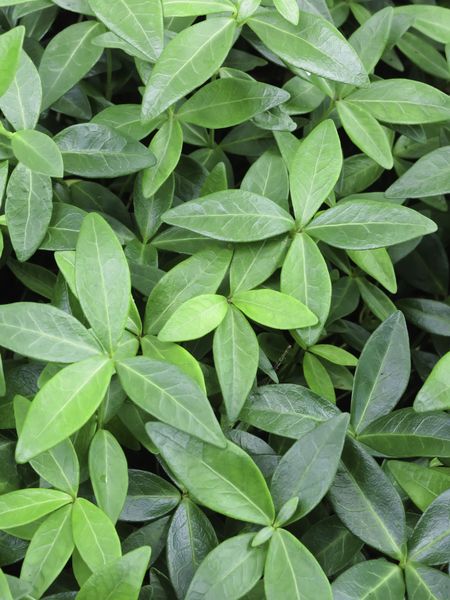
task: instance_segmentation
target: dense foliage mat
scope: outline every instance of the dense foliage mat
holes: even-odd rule
[[[450,14],[449,2],[399,3],[377,0],[0,0],[0,167],[2,299],[0,309],[0,599],[179,600],[450,600],[450,338],[448,194],[450,190]]]

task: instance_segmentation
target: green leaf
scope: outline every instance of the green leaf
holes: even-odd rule
[[[324,19],[313,14],[301,12],[298,25],[293,25],[284,20],[282,16],[273,11],[260,11],[251,17],[247,23],[269,49],[285,62],[293,66],[332,80],[359,85],[365,84],[367,80],[367,75],[361,62],[353,49],[333,25]]]
[[[218,70],[232,46],[236,24],[234,20],[226,17],[221,17],[202,21],[185,29],[167,44],[155,66],[146,87],[142,107],[142,119],[147,122],[159,115],[178,100],[202,84]]]
[[[296,330],[296,335],[308,346],[314,344],[319,338],[330,310],[332,289],[330,277],[327,265],[316,243],[305,233],[295,235],[282,267],[280,280],[282,292],[295,298],[307,306],[318,318],[317,325]]]
[[[192,200],[166,212],[163,216],[163,221],[169,224],[178,226],[218,240],[240,242],[247,242],[261,240],[287,232],[293,228],[294,222],[292,218],[286,211],[270,200],[264,197],[253,193],[240,190],[228,190],[217,192],[196,200]]]
[[[419,520],[415,528],[409,541],[409,547],[408,560],[418,562],[428,565],[437,565],[444,564],[448,558],[450,550],[450,489],[439,495],[427,509]]]
[[[42,99],[42,88],[40,78],[37,70],[31,58],[22,49],[20,56],[18,67],[13,80],[8,88],[0,98],[0,108],[8,120],[13,126],[15,130],[32,129],[35,127],[39,117]]]
[[[72,502],[72,497],[61,491],[49,489],[28,488],[26,489],[14,491],[0,496],[0,529],[5,529],[22,526],[31,523]]]
[[[178,307],[162,328],[158,335],[158,339],[162,341],[170,341],[179,342],[199,338],[209,333],[218,327],[225,317],[229,309],[229,305],[227,300],[224,296],[212,294],[204,294],[188,300]]]
[[[336,365],[349,366],[356,366],[358,362],[358,359],[345,349],[328,344],[316,344],[307,349],[312,353]]]
[[[274,506],[262,474],[248,454],[232,443],[228,441],[225,450],[202,442],[165,424],[157,423],[147,423],[146,428],[148,433],[173,473],[199,502],[209,508],[232,518],[263,525],[270,525],[274,518]]]
[[[397,285],[395,271],[390,256],[385,248],[377,248],[368,250],[348,250],[347,254],[354,263],[384,286],[389,291],[394,294],[397,290]]]
[[[97,17],[101,21],[113,32],[144,55],[151,62],[155,62],[159,57],[163,49],[164,36],[163,15],[161,0],[148,0],[144,3],[140,0],[119,0],[113,4],[105,0],[89,0],[89,4]]]
[[[71,516],[72,506],[66,506],[58,510],[45,519],[34,535],[26,553],[21,570],[21,579],[31,584],[33,596],[40,597],[57,577],[64,567],[72,554],[74,547],[72,536]]]
[[[434,195],[450,193],[450,177],[449,173],[450,157],[450,146],[446,146],[436,149],[422,157],[395,182],[387,189],[385,194],[390,198],[418,198],[436,196]]]
[[[205,15],[214,13],[231,12],[235,12],[235,6],[228,0],[192,0],[188,3],[183,0],[162,0],[163,4],[164,12],[165,17],[179,17]]]
[[[404,313],[408,321],[417,327],[427,332],[443,336],[450,336],[450,307],[445,303],[430,299],[414,298],[409,298],[398,301],[398,306]]]
[[[404,555],[405,533],[405,513],[400,497],[388,478],[375,461],[359,444],[347,438],[338,472],[329,492],[329,496],[337,515],[348,528],[357,536],[365,542],[389,556],[400,559]]]
[[[402,572],[399,566],[387,561],[384,559],[376,559],[362,562],[351,567],[339,576],[332,584],[333,600],[381,600],[387,597],[397,600],[404,597],[405,589]]]
[[[322,204],[329,196],[338,180],[342,167],[342,152],[339,137],[335,126],[332,120],[327,119],[315,128],[302,142],[294,156],[289,169],[290,173],[290,185],[293,208],[297,219],[300,225],[305,225],[310,221]]]
[[[251,393],[239,416],[241,420],[262,430],[296,440],[316,427],[320,423],[340,414],[335,405],[313,393],[308,389],[299,385],[290,384],[260,386],[256,391]]]
[[[218,598],[240,598],[252,589],[262,575],[264,568],[265,550],[261,547],[255,548],[250,545],[254,534],[246,533],[226,540],[210,552],[200,565],[193,579],[185,596],[186,600],[198,600],[205,599],[213,593]]]
[[[112,363],[105,357],[93,357],[69,366],[60,371],[38,392],[28,412],[16,450],[16,460],[21,463],[26,462],[43,452],[51,448],[74,433],[86,423],[101,403],[106,392],[113,370]],[[57,400],[58,408],[54,408]]]
[[[395,14],[414,18],[413,24],[414,28],[436,41],[444,43],[450,43],[450,13],[448,9],[443,7],[431,5],[419,4],[421,5],[411,5],[399,6],[395,8]]]
[[[376,80],[366,88],[358,90],[346,98],[346,102],[354,103],[368,111],[374,118],[388,123],[405,124],[420,124],[444,121],[450,117],[450,100],[446,94],[427,84],[417,81],[405,79]]]
[[[182,500],[172,518],[167,538],[167,559],[170,578],[178,597],[185,598],[189,586],[198,568],[205,558],[218,544],[214,529],[205,514],[187,497]]]
[[[112,229],[102,217],[94,213],[90,213],[84,219],[77,242],[75,266],[76,285],[79,299],[82,308],[94,331],[108,352],[113,353],[124,331],[130,307],[131,285],[128,264],[120,243]],[[95,297],[91,292],[97,290]]]
[[[177,308],[186,301],[199,295],[210,293],[214,294],[222,281],[231,261],[232,251],[225,248],[206,249],[183,261],[166,273],[154,287],[149,297],[146,308],[144,329],[146,333],[158,333]]]
[[[397,482],[417,507],[423,511],[442,493],[450,488],[450,473],[439,467],[430,468],[411,462],[393,460],[387,463],[389,471],[394,477]]]
[[[309,388],[320,396],[331,402],[336,403],[336,397],[332,380],[325,367],[320,360],[310,353],[306,352],[303,359],[303,374]]]
[[[115,523],[119,517],[126,499],[128,484],[128,478],[127,461],[124,452],[114,436],[109,431],[99,429],[93,438],[89,448],[89,473],[96,500],[100,509]]]
[[[252,328],[242,313],[231,305],[223,320],[215,332],[213,343],[213,350],[214,362],[228,418],[233,422],[237,419],[255,380],[259,361],[259,347],[257,338]]]
[[[140,407],[160,420],[223,449],[225,443],[225,439],[205,394],[196,383],[175,365],[144,357],[136,357],[117,362],[117,369],[121,383],[129,397]]]
[[[12,596],[10,588],[8,584],[8,580],[2,570],[0,568],[0,591],[5,600],[13,600],[13,596]]]
[[[73,174],[89,178],[110,178],[133,173],[155,164],[155,159],[152,153],[142,144],[127,137],[105,125],[93,123],[81,123],[67,128],[58,133],[54,140],[59,147],[63,158],[65,170]]]
[[[283,208],[288,209],[288,201],[289,187],[288,172],[284,160],[279,154],[270,149],[263,154],[250,166],[241,183],[240,188],[242,190],[252,192],[270,199],[279,205]]]
[[[286,530],[276,529],[271,539],[265,565],[264,589],[268,600],[276,600],[282,597],[294,600],[313,600],[319,597],[324,600],[332,600],[332,594],[330,585],[324,573],[315,558],[299,540]]]
[[[351,406],[352,424],[357,432],[361,431],[377,418],[388,413],[396,405],[407,386],[410,374],[410,357],[408,333],[404,317],[401,312],[396,312],[382,323],[368,339],[361,354],[355,374]]]
[[[48,304],[43,304],[28,302],[18,302],[11,304],[4,304],[0,306],[0,345],[20,354],[44,361],[67,363],[79,361],[100,354],[101,350],[95,339],[83,325],[71,315]]]
[[[139,522],[146,521],[160,517],[172,511],[179,504],[181,497],[179,491],[172,484],[158,476],[148,472],[133,469],[129,471],[129,482],[128,493],[126,501],[120,517],[120,521],[135,522]]]
[[[72,526],[74,542],[76,547],[82,558],[91,571],[95,572],[103,566],[121,556],[121,549],[120,540],[116,532],[112,522],[102,510],[90,502],[82,498],[77,498],[73,505],[72,518]]]
[[[414,401],[414,409],[419,412],[424,412],[436,410],[446,410],[450,409],[450,378],[449,373],[450,357],[450,353],[447,353],[437,362],[428,376]]]
[[[377,11],[360,26],[349,38],[349,42],[356,51],[368,73],[372,73],[375,67],[382,56],[388,42],[393,18],[393,11],[392,7],[388,6],[386,8]]]
[[[98,570],[83,584],[77,595],[77,600],[106,600],[114,597],[114,600],[137,600],[141,589],[142,583],[150,559],[151,547],[143,546],[115,560]]]
[[[26,130],[16,132],[12,137],[12,148],[16,158],[32,171],[38,173],[52,177],[62,177],[64,170],[62,157],[59,148],[50,137],[38,131]]]
[[[25,166],[19,163],[10,176],[7,188],[7,194],[5,206],[5,212],[10,238],[17,257],[21,261],[26,261],[32,256],[41,243],[46,233],[52,214],[52,196],[51,181],[49,177],[41,174],[34,173]]]
[[[432,457],[437,456],[450,457],[450,415],[443,413],[418,414],[411,408],[404,408],[381,417],[371,423],[359,434],[358,439],[367,446],[385,455],[396,457]]]
[[[24,39],[25,29],[23,26],[18,26],[0,35],[0,54],[2,57],[2,63],[0,69],[0,96],[3,96],[13,82],[15,75],[19,66],[20,56],[22,49],[22,44]]]
[[[435,223],[414,210],[395,204],[387,202],[383,203],[373,200],[353,200],[343,202],[325,211],[317,217],[307,226],[306,231],[309,235],[335,247],[353,250],[361,250],[389,246],[410,240],[436,231]]]
[[[43,92],[42,109],[48,108],[84,77],[100,58],[103,49],[92,44],[92,40],[105,31],[104,27],[96,21],[83,21],[70,26],[63,29],[51,39],[44,52],[39,67],[39,74],[41,79]]]
[[[418,564],[407,564],[405,570],[406,584],[408,595],[414,597],[414,594],[419,594],[418,597],[422,597],[428,600],[446,600],[450,587],[450,577],[442,571]]]
[[[381,166],[386,169],[391,169],[394,163],[392,154],[390,141],[386,131],[370,113],[364,108],[350,102],[341,101],[337,103],[337,111],[343,127],[350,139],[357,147]]]
[[[294,25],[297,25],[299,20],[299,8],[298,3],[294,0],[274,0],[274,4],[278,12],[288,21]]]
[[[322,500],[329,488],[336,474],[346,434],[349,419],[347,414],[342,414],[320,424],[316,428],[302,436],[296,443],[292,445],[280,461],[274,473],[271,483],[271,491],[275,506],[278,510],[289,500],[294,497],[298,498],[298,507],[289,522],[300,519],[311,511]]]
[[[277,329],[292,329],[317,324],[317,318],[309,309],[309,308],[293,297],[283,293],[268,289],[259,289],[239,292],[232,297],[233,304],[243,312],[247,316],[253,320],[263,325]]]
[[[181,127],[176,119],[170,117],[162,126],[153,138],[150,144],[149,149],[156,158],[156,164],[144,170],[142,176],[143,193],[145,197],[153,196],[160,188],[174,170],[180,158],[183,142],[183,132]]]
[[[289,94],[280,88],[256,81],[231,77],[211,82],[203,87],[185,102],[177,113],[177,117],[182,121],[205,127],[217,129],[234,126],[246,121],[258,114],[285,102],[290,98]]]

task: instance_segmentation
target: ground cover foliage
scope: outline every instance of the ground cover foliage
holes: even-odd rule
[[[450,14],[447,2],[405,3],[308,0],[0,0],[0,161],[2,303],[0,307],[0,599],[105,600],[236,600],[448,600],[450,596],[450,323],[448,246],[450,231],[445,194],[450,192],[450,102],[449,98]]]

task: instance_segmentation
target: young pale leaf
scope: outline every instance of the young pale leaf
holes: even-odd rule
[[[343,127],[351,140],[357,147],[381,166],[386,169],[391,169],[394,163],[389,138],[386,131],[370,113],[366,109],[351,103],[341,101],[337,103],[337,111]]]
[[[175,168],[180,158],[183,142],[183,132],[181,127],[176,119],[170,117],[162,126],[150,144],[149,149],[156,158],[156,164],[144,170],[142,176],[142,186],[144,197],[148,198],[156,193],[167,179]]]
[[[418,81],[403,79],[391,79],[372,82],[369,87],[358,90],[347,97],[346,101],[356,104],[365,109],[375,118],[388,123],[405,124],[420,124],[444,121],[450,118],[450,100],[448,95],[429,85]]]
[[[138,600],[144,576],[147,569],[150,558],[151,548],[147,546],[143,546],[109,563],[92,574],[82,586],[77,595],[77,600],[106,600],[111,597],[117,600]]]
[[[183,121],[205,127],[217,129],[234,126],[246,121],[258,114],[285,102],[290,98],[289,94],[280,88],[256,81],[231,77],[214,81],[203,87],[184,103],[177,113],[177,117]]]
[[[439,467],[430,468],[411,462],[393,460],[387,463],[389,471],[394,477],[397,482],[417,507],[423,511],[441,494],[450,488],[450,473]]]
[[[315,356],[309,352],[306,352],[303,358],[303,374],[309,388],[320,396],[335,404],[336,402],[336,397],[332,380],[327,370],[321,361]]]
[[[263,525],[270,525],[275,517],[272,499],[262,474],[248,454],[232,443],[228,441],[225,449],[206,444],[165,424],[157,423],[147,423],[146,428],[149,435],[173,473],[198,501],[209,508],[232,518]]]
[[[440,194],[450,193],[450,146],[445,146],[436,149],[422,157],[395,182],[386,190],[386,196],[390,198],[420,198],[434,196]]]
[[[183,30],[166,46],[152,72],[145,91],[142,107],[142,117],[145,123],[158,116],[178,100],[202,84],[218,70],[232,46],[236,27],[236,23],[232,18],[220,17],[202,21]]]
[[[251,542],[255,534],[246,533],[226,540],[210,552],[200,565],[193,579],[185,596],[186,600],[202,600],[215,595],[219,598],[227,597],[231,600],[240,598],[252,589],[261,577],[264,569],[265,551],[262,547],[252,547]]]
[[[196,339],[209,333],[218,327],[225,317],[229,309],[229,304],[227,300],[224,296],[212,294],[204,294],[186,301],[175,311],[158,334],[158,339],[162,341],[170,341],[177,342]]]
[[[113,32],[144,55],[151,62],[156,62],[163,50],[164,38],[164,32],[162,4],[160,0],[148,0],[144,3],[140,0],[118,0],[112,4],[106,0],[89,0],[90,6],[98,18]]]
[[[436,363],[419,392],[414,402],[414,409],[419,412],[424,412],[436,410],[446,410],[450,409],[450,353],[447,353]]]
[[[123,451],[113,434],[106,430],[98,430],[93,438],[89,448],[89,473],[97,504],[111,520],[115,524],[122,510],[126,498],[128,486],[128,478],[127,461]]]
[[[339,137],[335,126],[332,120],[327,119],[319,125],[303,140],[290,165],[290,185],[293,208],[297,219],[300,225],[304,225],[308,223],[332,191],[339,177],[342,167],[342,152]]]
[[[69,127],[61,131],[54,139],[58,146],[63,157],[65,171],[88,178],[111,178],[136,172],[155,164],[155,157],[144,145],[125,136],[113,129],[102,124],[90,123],[81,123]]]
[[[214,362],[224,401],[225,408],[230,421],[234,422],[238,417],[253,384],[256,376],[259,360],[259,347],[257,338],[252,328],[242,313],[231,305],[223,320],[215,332],[213,343],[213,350]]]
[[[396,312],[380,325],[371,336],[367,342],[361,354],[355,374],[351,406],[352,424],[358,433],[376,419],[392,410],[405,390],[409,380],[410,370],[410,357],[408,333],[404,317],[401,312]]]
[[[86,423],[101,403],[108,387],[113,370],[113,365],[106,357],[101,356],[87,359],[69,366],[58,372],[37,394],[28,412],[16,449],[16,460],[20,463],[26,462],[59,443],[74,433]]]
[[[38,173],[52,177],[62,177],[64,172],[63,162],[60,150],[53,140],[48,136],[38,131],[32,130],[23,130],[15,133],[12,138],[12,148],[15,155],[18,160],[32,171]]]
[[[33,172],[24,165],[19,163],[10,176],[7,188],[7,194],[5,206],[5,214],[11,241],[17,257],[22,262],[28,260],[38,248],[45,236],[52,214],[52,198],[51,179],[47,176]]]
[[[280,58],[287,63],[293,66],[332,80],[359,85],[365,84],[367,80],[367,75],[356,53],[332,24],[320,17],[306,12],[300,13],[299,25],[293,25],[289,23],[280,15],[272,10],[260,11],[249,19],[248,24],[266,46]]]
[[[21,570],[21,579],[32,586],[32,594],[36,597],[41,597],[62,570],[72,554],[74,547],[72,535],[71,516],[72,506],[65,506],[52,514],[42,523],[34,535],[26,553]]]
[[[0,97],[7,91],[14,79],[17,70],[19,66],[20,56],[22,49],[22,44],[24,39],[25,29],[23,26],[18,26],[0,35],[0,54],[2,57],[2,63],[0,69]]]
[[[333,600],[360,600],[364,598],[376,600],[383,600],[387,597],[399,599],[404,597],[405,587],[402,572],[399,566],[387,561],[384,559],[377,559],[362,562],[351,567],[339,576],[332,584]]]
[[[422,563],[426,565],[437,565],[444,564],[448,559],[450,548],[450,490],[447,490],[438,497],[426,510],[418,522],[409,541],[409,552],[408,557],[410,561]]]
[[[72,502],[72,497],[61,491],[49,489],[28,488],[26,489],[14,491],[0,496],[0,528],[5,529],[22,526],[31,523]]]
[[[77,498],[73,505],[72,516],[72,526],[74,542],[79,553],[88,567],[94,572],[115,559],[121,557],[121,551],[120,540],[116,532],[112,522],[102,510],[90,502],[82,498]]]
[[[347,254],[354,263],[384,286],[389,291],[394,294],[397,290],[397,286],[396,277],[392,261],[389,254],[385,248],[376,248],[369,250],[348,250]]]
[[[162,0],[165,17],[180,17],[206,15],[208,14],[228,12],[235,12],[235,5],[229,0],[192,0],[187,3],[183,0]]]
[[[318,396],[306,388],[299,385],[289,384],[260,386],[256,391],[251,393],[240,415],[242,421],[265,431],[297,440],[303,435],[315,428],[318,424],[340,414],[335,405]]]
[[[308,234],[335,247],[353,250],[361,250],[389,246],[410,240],[436,231],[436,224],[432,221],[418,212],[402,206],[388,202],[384,203],[373,200],[357,200],[357,199],[340,203],[324,212],[313,220],[305,229]]]
[[[205,197],[187,202],[165,213],[162,218],[164,222],[184,228],[218,240],[238,242],[247,242],[261,240],[287,232],[293,228],[294,222],[291,216],[283,209],[269,199],[250,192],[239,190],[228,190],[221,192],[217,192]]]
[[[63,29],[51,39],[42,56],[39,67],[39,74],[41,79],[43,92],[42,109],[48,108],[84,77],[100,58],[103,49],[91,43],[93,39],[105,31],[103,26],[95,21],[83,21]]]
[[[288,21],[294,25],[297,25],[299,20],[299,6],[296,0],[274,0],[274,4],[278,12]]]
[[[317,324],[318,319],[309,309],[309,308],[293,297],[283,293],[268,289],[259,289],[240,292],[232,297],[232,303],[251,319],[263,325],[277,329],[293,329]]]
[[[328,268],[324,258],[317,245],[306,233],[296,234],[293,240],[281,270],[280,285],[282,292],[295,298],[307,306],[318,318],[317,325],[296,330],[295,334],[308,346],[312,345],[319,339],[330,309],[332,292],[331,281]]]
[[[101,349],[95,339],[81,323],[69,314],[48,304],[43,304],[27,302],[18,303],[0,305],[0,345],[20,354],[40,360],[54,362],[69,363],[78,361],[101,354]]]
[[[198,386],[195,381],[174,365],[144,357],[136,357],[117,362],[117,369],[121,383],[130,398],[144,410],[164,422],[221,448],[225,447],[225,439],[207,398],[205,394]]]
[[[341,414],[319,425],[314,429],[300,438],[286,453],[282,458],[276,469],[271,482],[271,491],[275,506],[278,510],[289,500],[293,497],[298,497],[298,507],[289,521],[293,521],[303,517],[315,507],[322,499],[328,490],[336,474],[346,434],[349,419],[347,414]]]
[[[214,294],[222,281],[229,266],[232,256],[232,251],[226,248],[204,250],[181,262],[165,274],[155,286],[149,296],[146,308],[144,329],[146,333],[152,333],[157,334],[177,308],[186,301],[196,296],[209,293]]]
[[[117,236],[105,220],[99,214],[91,213],[84,218],[77,243],[75,266],[76,285],[79,299],[82,308],[94,331],[105,348],[110,354],[114,352],[125,328],[130,307],[131,285],[128,264]]]
[[[405,532],[405,513],[400,497],[388,478],[375,461],[359,444],[348,438],[345,444],[341,462],[335,479],[330,489],[329,496],[337,515],[348,528],[353,533],[365,542],[389,556],[400,559],[404,554]]]
[[[170,578],[178,597],[185,598],[189,586],[199,566],[205,558],[218,544],[216,534],[209,520],[196,504],[186,497],[179,505],[172,519],[167,537],[167,559]]]
[[[281,597],[296,600],[314,600],[319,597],[324,600],[332,600],[331,587],[317,560],[299,540],[286,530],[277,529],[271,538],[265,565],[264,589],[268,600],[277,600]]]

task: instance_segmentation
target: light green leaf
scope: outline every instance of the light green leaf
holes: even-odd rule
[[[318,320],[316,316],[309,310],[309,308],[293,297],[289,295],[269,289],[259,289],[239,292],[232,297],[232,303],[251,319],[263,325],[277,329],[293,329],[316,324]]]
[[[383,203],[373,200],[352,200],[343,202],[325,211],[311,222],[305,230],[308,234],[335,247],[353,250],[361,250],[388,246],[400,243],[436,231],[435,223],[418,212],[400,205],[387,202]]]
[[[427,509],[419,520],[415,528],[409,541],[409,551],[408,558],[410,561],[422,563],[426,565],[440,565],[445,563],[448,558],[450,550],[450,490],[447,490],[438,497]]]
[[[348,250],[347,254],[354,263],[384,286],[389,291],[394,294],[397,290],[397,283],[394,268],[390,256],[385,248],[377,248],[368,250]]]
[[[94,572],[115,559],[121,557],[121,549],[120,540],[116,532],[112,522],[102,510],[90,502],[82,498],[77,498],[74,503],[72,513],[72,526],[74,542],[77,549],[87,566]]]
[[[345,349],[328,344],[316,344],[308,348],[308,351],[336,365],[349,366],[356,366],[358,363],[358,359]]]
[[[416,397],[414,404],[414,409],[419,412],[424,412],[436,410],[446,410],[450,409],[450,353],[447,353],[436,363]]]
[[[105,357],[98,356],[76,363],[61,370],[38,392],[28,412],[16,450],[16,460],[20,463],[26,462],[59,443],[74,433],[86,423],[101,403],[106,392],[113,370],[112,363]]]
[[[362,562],[351,567],[342,573],[332,584],[333,600],[382,600],[388,597],[397,600],[404,598],[405,589],[402,572],[399,566],[387,561],[384,559],[377,559]]]
[[[167,223],[187,229],[218,240],[240,242],[248,242],[262,240],[287,232],[293,228],[294,222],[291,216],[283,209],[269,199],[250,192],[239,190],[228,190],[217,192],[196,200],[192,200],[164,213],[162,220]]]
[[[60,150],[53,140],[47,135],[35,130],[27,129],[16,132],[12,137],[12,149],[17,159],[32,171],[38,173],[52,177],[62,177],[64,172],[63,162]]]
[[[2,96],[8,89],[12,83],[18,68],[19,68],[20,56],[26,27],[18,26],[0,35],[0,55],[2,56],[2,60],[0,70],[0,96]]]
[[[202,84],[218,70],[232,46],[236,24],[232,18],[219,17],[197,23],[185,29],[167,44],[152,72],[145,91],[142,108],[143,121],[147,122],[159,115],[178,100]]]
[[[413,462],[400,461],[392,460],[387,463],[388,468],[397,482],[406,493],[412,501],[421,511],[425,511],[428,506],[442,493],[450,488],[450,473],[444,469],[437,467],[432,468],[420,465]]]
[[[270,525],[274,518],[274,509],[267,485],[262,474],[248,454],[232,443],[228,441],[225,450],[202,442],[165,424],[157,423],[147,423],[146,428],[148,433],[164,459],[177,478],[199,502],[209,508],[232,518],[263,525]]]
[[[294,25],[297,25],[299,20],[299,6],[296,0],[274,0],[274,4],[278,12],[288,21]]]
[[[448,8],[424,4],[415,5],[408,5],[395,7],[395,15],[402,15],[414,18],[413,25],[415,29],[426,35],[432,39],[444,43],[450,43],[450,12]]]
[[[34,173],[25,166],[19,163],[14,170],[9,179],[5,207],[5,214],[12,245],[20,262],[28,260],[34,253],[41,243],[46,233],[52,214],[52,196],[51,181],[48,176]]]
[[[153,196],[160,188],[174,170],[180,158],[183,142],[183,132],[180,125],[176,119],[170,117],[162,126],[153,138],[150,144],[149,149],[156,158],[156,164],[144,170],[142,174],[142,183],[143,193],[145,197]]]
[[[336,403],[336,396],[333,383],[327,370],[320,360],[315,356],[309,352],[306,352],[303,359],[303,374],[307,385],[313,392],[333,403]]]
[[[188,3],[183,0],[162,0],[165,17],[179,17],[194,16],[235,11],[235,6],[228,0],[191,0]]]
[[[286,530],[276,529],[270,541],[265,566],[264,588],[268,600],[277,600],[281,597],[296,600],[315,600],[319,597],[324,600],[332,600],[332,594],[330,584],[316,559],[300,541]]]
[[[72,498],[67,494],[58,490],[35,488],[27,488],[20,490],[14,491],[0,496],[0,529],[5,529],[17,527],[31,523],[64,506],[72,502]]]
[[[334,124],[332,120],[325,120],[312,131],[302,142],[294,156],[289,169],[290,173],[290,185],[293,208],[297,219],[300,225],[304,225],[308,223],[332,191],[339,177],[342,167],[342,152],[339,137]]]
[[[405,569],[406,583],[408,595],[414,598],[414,594],[419,598],[423,598],[429,600],[446,600],[450,589],[450,576],[439,570],[423,565],[417,564],[407,564]]]
[[[99,214],[91,213],[84,218],[77,243],[75,262],[75,273],[78,296],[81,306],[94,331],[108,352],[113,353],[124,331],[130,307],[131,289],[131,284],[128,264],[120,243],[108,223]],[[96,294],[92,293],[95,288]]]
[[[206,396],[194,381],[174,365],[144,357],[136,357],[117,362],[117,369],[121,383],[130,398],[144,410],[157,418],[179,429],[217,446],[223,448],[225,443],[225,439]]]

